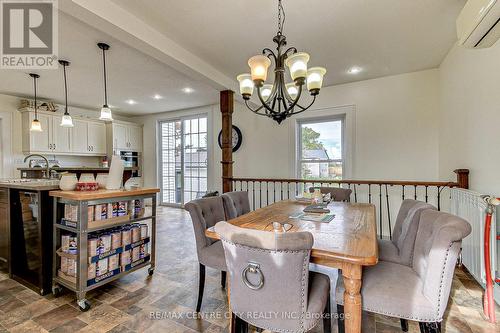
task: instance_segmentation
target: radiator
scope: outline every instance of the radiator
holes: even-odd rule
[[[467,220],[472,225],[472,233],[462,241],[462,263],[477,281],[484,287],[485,283],[484,256],[483,248],[484,244],[484,227],[486,204],[480,196],[481,194],[473,191],[455,188],[451,190],[451,199],[450,212]],[[500,267],[497,236],[499,223],[497,219],[499,215],[496,211],[492,218],[491,237],[490,243],[491,247],[492,276],[499,277],[498,272]],[[495,301],[500,304],[500,286],[495,283]]]

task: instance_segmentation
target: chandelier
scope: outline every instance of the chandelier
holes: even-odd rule
[[[306,52],[298,52],[294,46],[283,51],[287,43],[283,31],[285,16],[281,0],[278,0],[278,31],[273,40],[277,45],[277,53],[268,48],[263,49],[262,55],[253,56],[247,61],[252,74],[241,74],[237,76],[240,87],[240,91],[247,107],[254,113],[271,118],[280,124],[284,120],[289,117],[305,111],[312,106],[321,88],[326,69],[322,67],[313,67],[308,69],[307,65],[310,57]],[[313,100],[305,107],[299,104],[305,83]],[[253,93],[255,87],[261,106],[252,109],[248,102]],[[273,84],[265,84],[272,60],[275,64]],[[285,83],[285,66],[288,67],[293,82]]]

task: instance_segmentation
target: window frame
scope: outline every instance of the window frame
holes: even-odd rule
[[[318,117],[304,118],[297,119],[296,124],[296,161],[296,176],[298,179],[302,179],[302,165],[305,163],[336,163],[340,162],[342,167],[342,179],[345,179],[346,171],[346,145],[345,141],[346,133],[346,114],[337,114],[335,115]],[[342,155],[341,159],[312,160],[303,159],[302,152],[302,125],[330,122],[334,122],[339,120],[341,123],[341,145]],[[333,180],[331,179],[323,179],[326,180]]]

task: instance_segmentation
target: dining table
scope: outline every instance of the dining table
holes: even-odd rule
[[[331,222],[316,222],[296,217],[302,213],[305,207],[311,204],[300,200],[282,200],[227,221],[229,223],[244,228],[274,232],[274,221],[287,226],[286,232],[307,231],[311,232],[314,238],[314,243],[309,259],[313,263],[341,270],[343,280],[345,288],[344,296],[344,313],[345,333],[361,333],[362,311],[362,300],[361,295],[363,267],[376,265],[378,261],[377,231],[375,205],[367,203],[332,202],[327,206],[333,216]],[[206,236],[213,239],[220,239],[213,227],[206,230]]]

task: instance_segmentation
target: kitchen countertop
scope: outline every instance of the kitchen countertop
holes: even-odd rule
[[[53,191],[49,192],[50,196],[79,201],[84,201],[100,199],[116,198],[134,196],[144,195],[157,193],[161,190],[158,188],[137,188],[139,189],[127,190],[108,190],[86,191]]]
[[[0,187],[5,188],[9,188],[25,190],[46,191],[50,191],[54,190],[59,189],[59,180],[53,180],[37,179],[31,180],[25,181],[27,180],[11,179],[0,179]]]
[[[83,171],[87,170],[89,171],[96,170],[109,171],[109,167],[52,167],[49,169],[57,171]],[[24,171],[32,171],[45,170],[45,168],[43,167],[34,167],[30,168],[26,167],[19,167],[21,168],[17,168],[17,170]],[[136,167],[125,167],[124,170],[137,170],[140,168]]]

